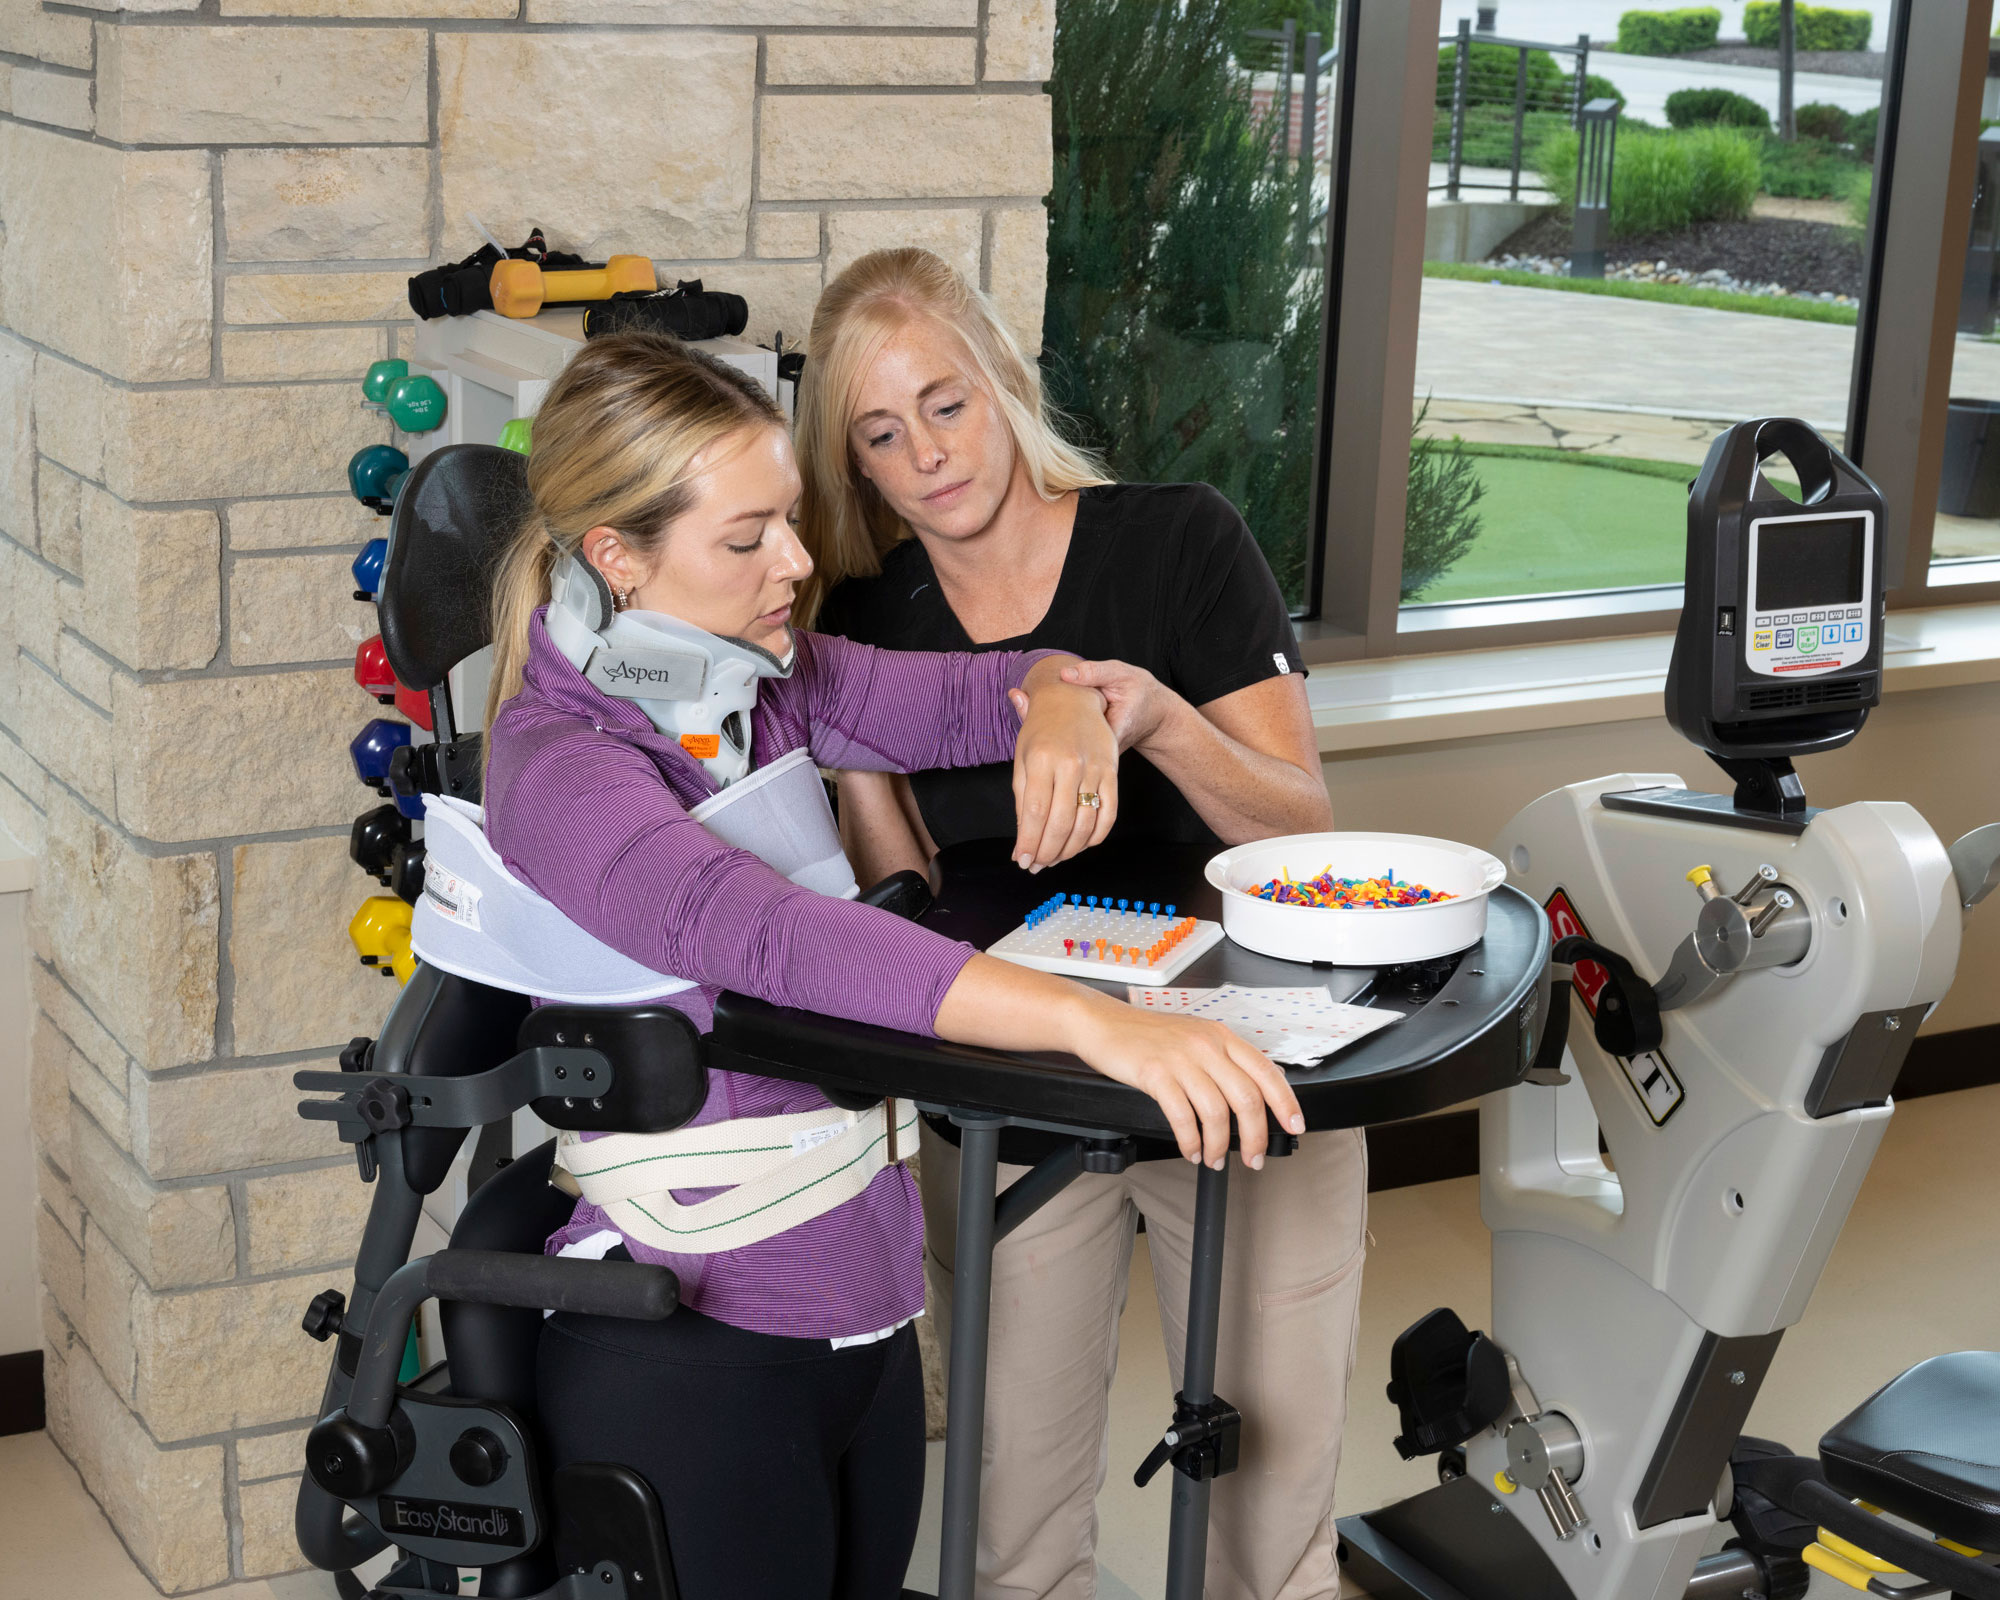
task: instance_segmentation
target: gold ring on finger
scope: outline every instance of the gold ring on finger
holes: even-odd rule
[[[1102,803],[1101,797],[1096,791],[1080,791],[1078,797],[1078,807],[1095,810],[1101,809]]]

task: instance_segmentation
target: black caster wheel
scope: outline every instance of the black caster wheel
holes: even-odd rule
[[[1464,1477],[1467,1470],[1466,1457],[1462,1448],[1450,1447],[1440,1452],[1437,1465],[1437,1476],[1440,1484],[1448,1484]]]

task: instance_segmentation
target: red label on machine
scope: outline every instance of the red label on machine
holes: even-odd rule
[[[1549,917],[1555,940],[1570,937],[1590,938],[1589,933],[1565,891],[1558,886],[1551,894],[1544,908]],[[1610,974],[1601,964],[1587,960],[1580,960],[1573,965],[1573,987],[1582,1000],[1590,1016],[1595,1017],[1599,997],[1609,981]]]

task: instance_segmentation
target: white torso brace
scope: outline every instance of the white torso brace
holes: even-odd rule
[[[824,1213],[861,1193],[884,1167],[916,1149],[915,1110],[908,1102],[889,1101],[860,1113],[824,1107],[782,1116],[737,1118],[661,1134],[615,1134],[586,1142],[574,1131],[559,1134],[556,1164],[627,1235],[661,1250],[704,1255],[756,1243]],[[484,836],[482,809],[445,796],[426,797],[424,890],[412,916],[412,948],[427,963],[480,983],[560,1002],[589,1005],[630,1004],[694,988],[693,981],[654,971],[596,939],[507,869]],[[787,878],[817,892],[850,899],[858,893],[818,771],[803,748],[773,762],[690,810],[690,815],[726,844],[753,852]],[[679,1204],[668,1190],[726,1185],[728,1192],[691,1205]]]

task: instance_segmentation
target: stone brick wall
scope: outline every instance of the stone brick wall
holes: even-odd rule
[[[174,1593],[295,1567],[289,1514],[303,1430],[317,1400],[327,1351],[296,1332],[300,1309],[348,1258],[368,1195],[325,1127],[298,1120],[289,1076],[378,1025],[391,993],[354,961],[343,927],[369,885],[344,858],[344,828],[363,803],[343,746],[369,711],[345,665],[370,618],[348,595],[347,560],[380,525],[343,494],[344,461],[386,428],[356,402],[365,364],[408,347],[405,277],[473,246],[468,210],[510,242],[538,223],[561,248],[650,252],[666,277],[699,275],[750,299],[753,337],[801,341],[827,272],[886,242],[930,244],[989,287],[1033,345],[1043,292],[1052,0],[200,0],[134,0],[121,10],[0,0],[0,823],[42,856],[34,913],[32,1105],[51,1433],[157,1585]]]

